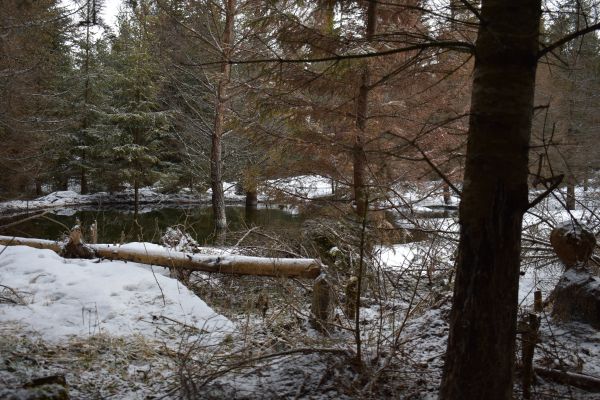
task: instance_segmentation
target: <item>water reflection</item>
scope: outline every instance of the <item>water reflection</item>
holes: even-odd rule
[[[173,207],[148,209],[138,215],[137,222],[134,218],[133,210],[112,208],[108,209],[67,209],[55,210],[46,215],[51,219],[35,219],[6,230],[1,234],[28,237],[56,240],[65,232],[65,227],[73,227],[78,219],[86,230],[96,221],[98,225],[98,242],[103,243],[114,243],[122,241],[148,241],[157,243],[165,229],[170,226],[180,225],[200,243],[210,244],[215,242],[213,217],[211,208],[206,206],[191,208],[177,208]],[[228,206],[226,210],[228,229],[233,231],[246,229],[253,226],[259,226],[274,231],[281,231],[298,230],[302,221],[301,217],[278,207],[272,208],[249,208],[241,206]],[[15,217],[16,221],[24,216]]]

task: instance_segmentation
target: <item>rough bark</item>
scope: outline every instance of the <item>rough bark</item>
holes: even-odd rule
[[[456,278],[447,352],[440,394],[441,399],[512,399],[522,218],[527,206],[528,149],[530,138],[541,9],[540,0],[483,0],[481,10],[482,19],[476,44],[476,55],[464,184],[460,209],[460,238],[456,268]]]
[[[364,141],[366,134],[368,115],[368,100],[370,88],[371,72],[368,63],[365,63],[361,77],[361,83],[356,103],[356,131],[353,148],[353,184],[354,198],[356,206],[356,214],[362,219],[365,215],[367,204],[367,186],[366,188],[367,161],[364,146]],[[366,33],[365,37],[367,42],[372,42],[377,25],[377,2],[373,1],[369,1],[367,12],[367,16]]]
[[[210,167],[211,184],[212,192],[212,205],[214,216],[215,228],[217,232],[225,229],[227,225],[223,188],[222,173],[222,138],[224,130],[225,115],[228,101],[227,96],[227,89],[231,75],[231,66],[228,62],[230,58],[232,49],[233,30],[235,11],[235,0],[226,0],[225,7],[226,16],[224,30],[221,41],[221,45],[223,50],[223,62],[221,68],[217,91],[215,105],[215,118],[211,144]]]
[[[240,275],[250,275],[284,277],[296,277],[313,279],[319,276],[321,269],[319,261],[311,259],[275,258],[254,257],[231,255],[220,256],[202,255],[173,251],[160,251],[146,250],[142,248],[130,248],[107,244],[89,244],[85,247],[94,251],[98,257],[113,260],[121,260],[163,266],[169,268]],[[62,246],[57,242],[39,239],[17,238],[6,236],[0,236],[0,245],[23,245],[36,248],[53,250],[59,254],[62,250]]]

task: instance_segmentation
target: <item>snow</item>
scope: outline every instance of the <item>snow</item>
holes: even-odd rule
[[[298,197],[304,199],[312,199],[320,197],[327,196],[332,194],[332,182],[330,178],[328,178],[316,175],[305,175],[273,180],[270,180],[265,183],[266,191],[279,191],[286,195]]]
[[[109,204],[133,204],[134,192],[131,188],[121,192],[111,193],[101,192],[83,195],[71,190],[54,192],[33,200],[16,200],[0,202],[0,214],[15,214],[38,210],[47,209],[67,208],[75,206],[93,205],[97,206]],[[191,204],[206,203],[210,201],[211,190],[198,194],[185,189],[175,194],[163,194],[152,188],[146,187],[139,190],[140,213],[152,211],[155,207],[143,207],[143,204]],[[225,201],[230,202],[243,202],[246,196],[235,194],[235,184],[224,182]],[[64,213],[73,213],[72,209],[66,209]]]
[[[413,246],[409,244],[396,244],[391,246],[378,246],[374,249],[377,256],[378,254],[378,261],[385,269],[400,270],[407,268],[415,257],[415,250]]]
[[[89,336],[99,334],[106,334],[118,336],[141,335],[151,338],[163,339],[163,332],[168,324],[192,327],[202,336],[211,341],[217,340],[225,333],[233,330],[233,324],[226,318],[215,313],[209,306],[176,280],[152,272],[149,267],[134,263],[118,262],[98,262],[78,259],[64,259],[49,250],[41,250],[23,246],[7,247],[0,256],[0,283],[19,292],[25,305],[0,304],[0,323],[17,322],[29,330],[42,334],[45,340],[56,342],[75,336]]]

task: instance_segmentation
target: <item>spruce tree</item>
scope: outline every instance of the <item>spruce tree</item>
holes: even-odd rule
[[[111,108],[107,114],[108,119],[115,129],[111,147],[114,159],[112,168],[117,167],[121,181],[132,185],[134,192],[134,208],[137,215],[140,187],[153,184],[160,178],[161,168],[161,157],[165,149],[164,144],[168,140],[171,121],[170,113],[162,107],[158,99],[161,82],[159,67],[152,53],[152,33],[148,26],[152,17],[148,2],[140,2],[135,5],[131,5],[128,11],[120,16],[119,21],[118,34],[113,42],[110,57],[110,81],[108,87],[112,95]]]

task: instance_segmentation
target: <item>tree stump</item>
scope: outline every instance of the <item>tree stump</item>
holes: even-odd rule
[[[358,283],[358,279],[356,276],[352,276],[348,281],[345,288],[345,311],[347,319],[354,320],[356,317],[357,303]]]
[[[534,311],[537,313],[539,313],[543,311],[543,306],[542,293],[540,290],[536,290],[534,293]]]
[[[572,268],[576,265],[586,265],[592,254],[596,243],[596,239],[593,233],[576,221],[570,221],[556,226],[552,231],[550,237],[550,241],[558,257],[563,263],[566,269]]]
[[[61,255],[66,258],[80,258],[89,259],[95,257],[95,252],[84,244],[82,240],[82,234],[80,226],[76,225],[71,231],[68,242],[64,248]]]
[[[534,371],[533,364],[533,360],[535,349],[538,339],[538,332],[540,324],[540,319],[536,314],[530,313],[527,320],[524,325],[524,331],[522,335],[522,379],[523,399],[531,399],[531,386],[533,383]]]
[[[312,326],[321,333],[327,333],[327,326],[330,320],[331,314],[331,285],[325,274],[321,274],[314,282],[313,289],[311,311],[312,314],[311,321]]]

